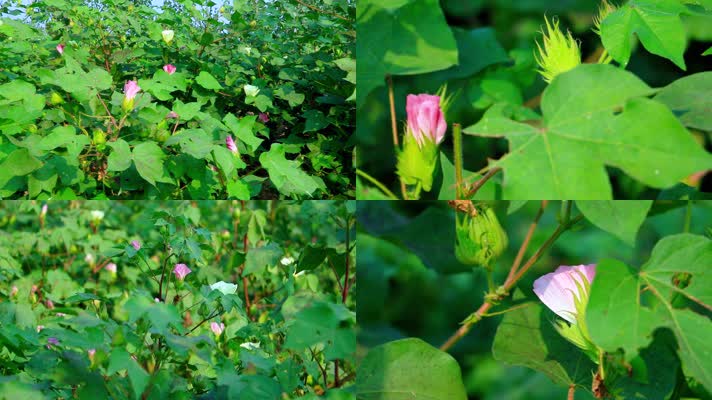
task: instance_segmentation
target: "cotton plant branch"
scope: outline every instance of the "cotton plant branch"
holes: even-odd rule
[[[494,293],[491,292],[486,294],[483,304],[463,322],[462,326],[454,333],[440,346],[440,350],[447,351],[466,335],[467,335],[474,325],[484,317],[495,313],[487,313],[493,306],[507,296],[519,279],[533,266],[558,238],[561,234],[583,219],[583,215],[579,215],[571,220],[565,219],[560,221],[558,227],[527,261],[519,270],[518,268],[521,262],[546,207],[548,202],[544,200],[528,231],[515,259],[510,269],[508,276],[502,286],[498,287]],[[466,212],[466,201],[449,202],[458,212]]]

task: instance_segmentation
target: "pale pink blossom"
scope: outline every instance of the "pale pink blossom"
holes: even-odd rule
[[[182,281],[188,274],[192,272],[187,266],[186,264],[176,264],[174,268],[173,272],[178,280]]]
[[[55,308],[53,303],[52,300],[48,299],[45,302],[46,307],[50,310]]]
[[[10,297],[15,297],[17,295],[19,288],[18,290],[17,286],[12,286],[11,293],[10,292]]]
[[[94,363],[94,359],[96,351],[96,349],[90,349],[87,351],[89,359],[92,364]]]
[[[47,340],[48,343],[47,348],[50,348],[50,345],[59,345],[59,341],[57,338],[53,337],[49,337]]]
[[[211,331],[217,336],[219,337],[223,332],[225,327],[224,323],[211,322],[210,327]]]
[[[114,263],[108,263],[105,267],[106,270],[113,274],[116,274],[117,270],[117,265]]]
[[[65,46],[64,44],[58,44],[56,47],[56,49],[60,55],[62,55],[64,50]]]
[[[46,216],[48,209],[48,204],[46,203],[41,207],[40,217],[43,218]]]
[[[37,325],[36,329],[38,333],[42,331],[45,327],[44,325]]]
[[[175,66],[171,64],[168,64],[163,67],[163,69],[164,71],[170,75],[171,75],[176,72],[176,68]]]
[[[177,119],[179,117],[178,114],[173,111],[170,111],[166,116],[167,119]]]
[[[559,316],[572,324],[576,323],[577,310],[575,304],[575,298],[582,302],[586,302],[588,298],[587,288],[589,287],[595,276],[595,264],[588,265],[568,266],[559,266],[556,271],[542,276],[533,282],[533,290],[543,303],[550,309]]]
[[[426,139],[437,144],[441,143],[444,138],[447,126],[440,104],[440,96],[426,94],[412,95],[407,96],[406,108],[408,133],[414,137],[420,147],[423,145]]]
[[[259,117],[258,117],[261,122],[266,123],[269,121],[269,113],[259,113]]]
[[[137,251],[141,249],[141,243],[139,241],[135,240],[134,239],[131,243],[131,246]]]
[[[229,133],[226,138],[226,145],[229,150],[234,154],[236,154],[238,153],[238,149],[231,134],[230,136]]]
[[[127,81],[124,87],[125,98],[129,100],[131,100],[135,98],[135,97],[141,89],[137,82],[138,81],[130,80],[128,81]]]

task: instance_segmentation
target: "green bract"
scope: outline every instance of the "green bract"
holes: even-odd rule
[[[508,243],[507,234],[500,224],[494,211],[491,207],[484,205],[475,208],[476,213],[459,213],[456,217],[456,231],[455,254],[458,260],[464,264],[481,266],[492,269],[494,261],[498,258],[507,247]]]

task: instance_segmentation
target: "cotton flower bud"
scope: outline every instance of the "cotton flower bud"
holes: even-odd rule
[[[64,101],[61,95],[56,92],[52,92],[51,96],[50,97],[50,104],[54,105],[58,105],[63,103]]]
[[[90,349],[86,352],[88,353],[88,357],[90,361],[90,367],[93,367],[95,363],[95,358],[96,350],[94,349]]]
[[[408,189],[408,197],[414,199],[419,198],[421,189],[427,192],[432,188],[433,178],[438,162],[439,150],[438,146],[443,140],[447,125],[444,116],[442,100],[441,96],[424,94],[408,95],[406,108],[408,121],[406,127],[406,133],[403,140],[403,146],[397,153],[397,173]]]
[[[10,297],[13,298],[17,296],[18,290],[17,286],[13,286],[10,293]]]
[[[97,148],[97,149],[101,151],[102,150],[107,146],[105,146],[106,140],[106,134],[103,130],[99,129],[95,129],[93,132],[92,139],[94,144]]]
[[[211,322],[210,327],[211,331],[214,333],[216,337],[219,337],[223,332],[225,327],[224,323]]]
[[[456,237],[455,254],[458,260],[464,264],[473,265],[480,265],[488,268],[492,268],[492,263],[503,253],[508,244],[507,234],[500,224],[493,209],[484,205],[478,205],[473,211],[466,213],[458,212],[456,216]]]
[[[141,89],[137,82],[138,81],[130,80],[126,82],[124,88],[124,92],[125,96],[122,103],[122,110],[126,113],[130,113],[134,108],[135,102],[135,98],[138,93]]]
[[[559,28],[559,22],[555,18],[550,25],[549,20],[545,18],[546,28],[546,32],[542,31],[543,39],[543,48],[537,41],[537,52],[535,52],[535,58],[540,68],[539,72],[548,84],[558,75],[572,69],[581,64],[581,56],[578,42],[573,38],[570,32],[564,34]]]

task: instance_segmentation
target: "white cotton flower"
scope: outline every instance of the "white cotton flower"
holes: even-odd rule
[[[253,97],[257,96],[260,90],[257,86],[255,86],[247,84],[243,87],[245,94],[249,97]]]
[[[240,344],[240,347],[243,348],[250,350],[255,350],[260,348],[260,342],[247,342]]]
[[[174,31],[172,30],[163,30],[162,32],[162,36],[164,41],[166,44],[170,44],[174,37]]]
[[[292,264],[294,261],[295,260],[291,257],[283,257],[280,261],[282,265],[286,266]]]
[[[99,221],[103,219],[105,214],[103,211],[97,210],[92,210],[91,213],[92,219],[96,220],[100,220]]]
[[[226,295],[231,294],[235,294],[237,290],[238,286],[234,284],[223,282],[225,281],[220,281],[210,285],[211,290],[217,290],[221,292]]]
[[[85,262],[91,265],[93,265],[95,261],[95,258],[93,254],[91,253],[87,253],[84,258]]]

